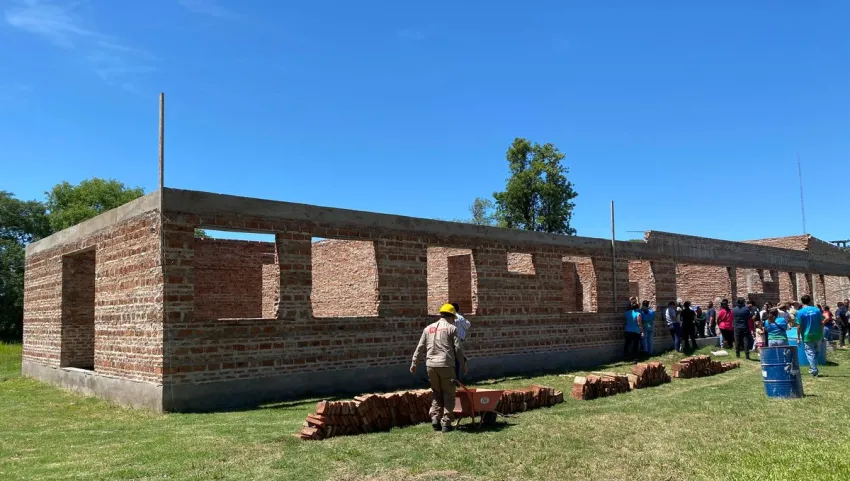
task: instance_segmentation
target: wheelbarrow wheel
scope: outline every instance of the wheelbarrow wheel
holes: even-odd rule
[[[497,420],[497,414],[494,412],[484,412],[481,418],[481,422],[483,426],[490,426],[495,424]]]

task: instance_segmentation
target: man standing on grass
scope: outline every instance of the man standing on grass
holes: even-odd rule
[[[641,313],[636,302],[632,300],[625,313],[625,334],[624,357],[627,360],[632,360],[637,358],[639,354],[640,346],[643,333],[643,327],[641,321]]]
[[[455,325],[458,331],[458,336],[460,339],[461,343],[465,343],[465,339],[469,330],[471,327],[471,323],[460,312],[459,304],[453,302],[452,305],[456,310]],[[460,360],[456,358],[455,363],[456,379],[461,381]]]
[[[845,340],[850,330],[850,314],[848,311],[848,305],[844,302],[839,302],[835,314],[835,320],[840,331],[840,340],[839,349],[845,349]]]
[[[736,357],[740,358],[740,353],[743,349],[747,360],[751,359],[749,349],[753,341],[750,326],[753,316],[751,309],[747,307],[745,299],[738,298],[736,307],[732,309],[732,313],[734,326],[734,336]]]
[[[652,309],[650,309],[648,300],[643,300],[642,303],[640,313],[640,320],[643,328],[642,349],[648,356],[652,355],[654,351],[653,339],[654,333],[654,323],[656,312]]]
[[[444,304],[440,310],[440,319],[425,328],[413,356],[410,370],[411,374],[415,373],[417,364],[424,358],[432,392],[432,406],[430,412],[433,428],[445,432],[451,431],[451,425],[455,403],[455,361],[459,359],[461,368],[465,374],[467,369],[463,346],[454,323],[456,314],[456,310],[452,304]]]
[[[707,308],[707,314],[708,336],[713,337],[718,336],[717,321],[717,312],[715,308],[713,302],[709,302]]]
[[[680,351],[681,341],[681,326],[678,315],[677,306],[676,301],[670,301],[666,310],[665,311],[665,320],[669,331],[674,341],[674,348],[676,351]]]
[[[796,319],[798,327],[798,345],[804,346],[805,353],[810,367],[810,373],[816,378],[819,373],[817,365],[817,360],[820,342],[823,338],[823,333],[822,324],[823,316],[820,310],[812,305],[812,301],[810,295],[804,295],[800,298],[804,306],[797,311]]]

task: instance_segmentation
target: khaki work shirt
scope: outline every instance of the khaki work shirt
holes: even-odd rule
[[[418,345],[413,356],[412,365],[416,366],[424,357],[427,367],[448,367],[455,368],[455,359],[459,360],[461,368],[465,367],[465,360],[462,343],[458,335],[457,328],[451,323],[441,318],[424,329]]]

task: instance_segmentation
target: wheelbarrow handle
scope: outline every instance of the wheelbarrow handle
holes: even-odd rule
[[[463,389],[469,399],[470,407],[472,421],[474,424],[475,418],[475,413],[474,398],[472,394],[466,386],[462,383],[459,380],[455,379],[455,383]]]

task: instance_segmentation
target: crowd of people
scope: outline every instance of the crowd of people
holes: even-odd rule
[[[751,300],[738,298],[732,308],[728,299],[720,300],[719,309],[710,301],[704,309],[689,302],[670,301],[663,313],[663,318],[677,351],[684,352],[697,350],[697,338],[719,337],[722,347],[729,348],[734,346],[737,358],[743,352],[748,360],[753,352],[764,346],[774,347],[788,344],[788,330],[796,327],[799,345],[804,346],[811,374],[818,376],[817,356],[823,338],[832,349],[833,336],[837,334],[840,339],[839,349],[846,349],[845,343],[850,333],[850,300],[840,301],[834,314],[829,306],[813,305],[810,295],[803,295],[799,303],[795,301],[786,302],[776,306],[766,302],[760,310]],[[415,373],[418,364],[424,360],[433,396],[430,413],[434,429],[446,432],[451,431],[455,402],[456,384],[467,371],[467,360],[464,354],[464,343],[472,324],[460,312],[458,304],[447,303],[440,308],[438,320],[425,327],[412,358],[410,372]],[[629,300],[625,315],[625,341],[624,354],[627,359],[635,359],[653,354],[656,312],[646,299],[639,303],[634,297]]]
[[[704,311],[701,306],[693,306],[691,302],[670,301],[663,313],[664,321],[673,341],[675,349],[680,352],[691,352],[697,349],[696,338],[719,337],[721,346],[730,350],[734,345],[736,356],[740,358],[742,351],[747,359],[764,346],[779,346],[788,344],[787,331],[796,327],[798,343],[805,349],[811,375],[818,376],[817,359],[822,339],[826,341],[824,348],[845,349],[847,339],[850,335],[850,299],[839,302],[834,313],[828,305],[813,305],[810,295],[803,295],[799,301],[791,301],[778,304],[766,303],[759,309],[750,299],[738,298],[732,307],[728,299],[721,299],[719,309],[710,301]],[[653,354],[654,323],[656,314],[646,299],[638,305],[637,298],[631,297],[625,315],[625,335],[624,358],[632,360]],[[839,337],[839,346],[834,345],[834,337]]]

